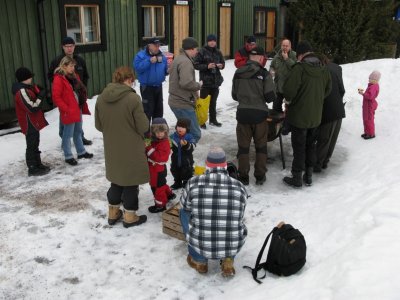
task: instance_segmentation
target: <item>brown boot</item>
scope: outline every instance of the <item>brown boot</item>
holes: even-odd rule
[[[138,216],[136,215],[136,211],[126,210],[124,210],[123,222],[123,226],[126,228],[139,225],[146,222],[147,218],[147,216],[145,215]]]
[[[203,274],[208,272],[208,264],[206,263],[199,263],[194,261],[190,255],[188,255],[187,258],[187,263],[188,263],[190,267],[194,268],[197,272]]]
[[[231,277],[235,275],[235,270],[233,265],[234,263],[234,259],[229,257],[222,260],[221,261],[221,266],[222,276],[227,277]]]
[[[122,216],[123,215],[122,210],[119,209],[120,205],[109,205],[108,223],[110,225],[114,225]]]

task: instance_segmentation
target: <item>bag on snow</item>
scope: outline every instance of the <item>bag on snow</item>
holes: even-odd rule
[[[208,119],[208,115],[209,107],[211,96],[209,95],[205,98],[201,98],[197,99],[195,109],[196,115],[199,125],[201,125],[205,124]]]
[[[238,170],[236,166],[232,161],[228,161],[227,164],[227,169],[229,176],[235,179],[238,179]]]
[[[284,222],[280,222],[267,236],[263,245],[258,255],[254,269],[248,266],[244,266],[243,268],[247,268],[251,270],[253,278],[256,282],[261,283],[260,279],[265,278],[266,274],[262,277],[258,279],[257,274],[259,270],[263,269],[277,275],[289,276],[299,271],[304,265],[306,261],[306,243],[304,237],[300,231],[289,224],[285,224]],[[264,250],[271,236],[271,241],[268,252],[266,262],[260,263]]]

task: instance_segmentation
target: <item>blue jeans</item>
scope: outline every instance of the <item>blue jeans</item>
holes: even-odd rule
[[[191,121],[190,128],[190,132],[193,136],[196,141],[197,144],[201,137],[201,130],[198,123],[195,111],[194,109],[185,109],[173,108],[171,107],[172,112],[173,112],[177,119],[182,118],[186,118],[190,120]]]
[[[73,139],[77,154],[81,155],[87,152],[86,151],[83,144],[82,137],[82,121],[70,124],[64,124],[64,127],[62,137],[62,145],[61,145],[64,153],[65,159],[69,159],[73,158],[73,155],[71,149],[71,138],[74,138]]]
[[[187,235],[189,228],[189,222],[191,213],[181,208],[180,211],[180,215],[179,213],[181,223],[183,230],[184,234]],[[188,252],[189,254],[195,262],[202,263],[207,263],[208,261],[208,259],[203,256],[199,254],[189,245],[188,246]]]

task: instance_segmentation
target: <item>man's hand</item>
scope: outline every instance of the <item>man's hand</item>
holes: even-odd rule
[[[282,51],[282,56],[284,60],[287,60],[288,58],[288,52],[284,51]]]
[[[208,65],[208,69],[214,69],[216,66],[216,64],[214,63],[209,63]]]
[[[156,63],[157,61],[157,57],[156,56],[152,56],[150,59],[151,64],[152,63]]]
[[[220,69],[223,68],[223,64],[220,63],[218,64],[215,65]]]

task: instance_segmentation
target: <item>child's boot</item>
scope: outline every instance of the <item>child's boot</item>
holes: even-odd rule
[[[152,213],[157,213],[162,212],[166,210],[166,207],[165,206],[161,206],[153,205],[152,207],[151,205],[148,209],[149,212]]]

